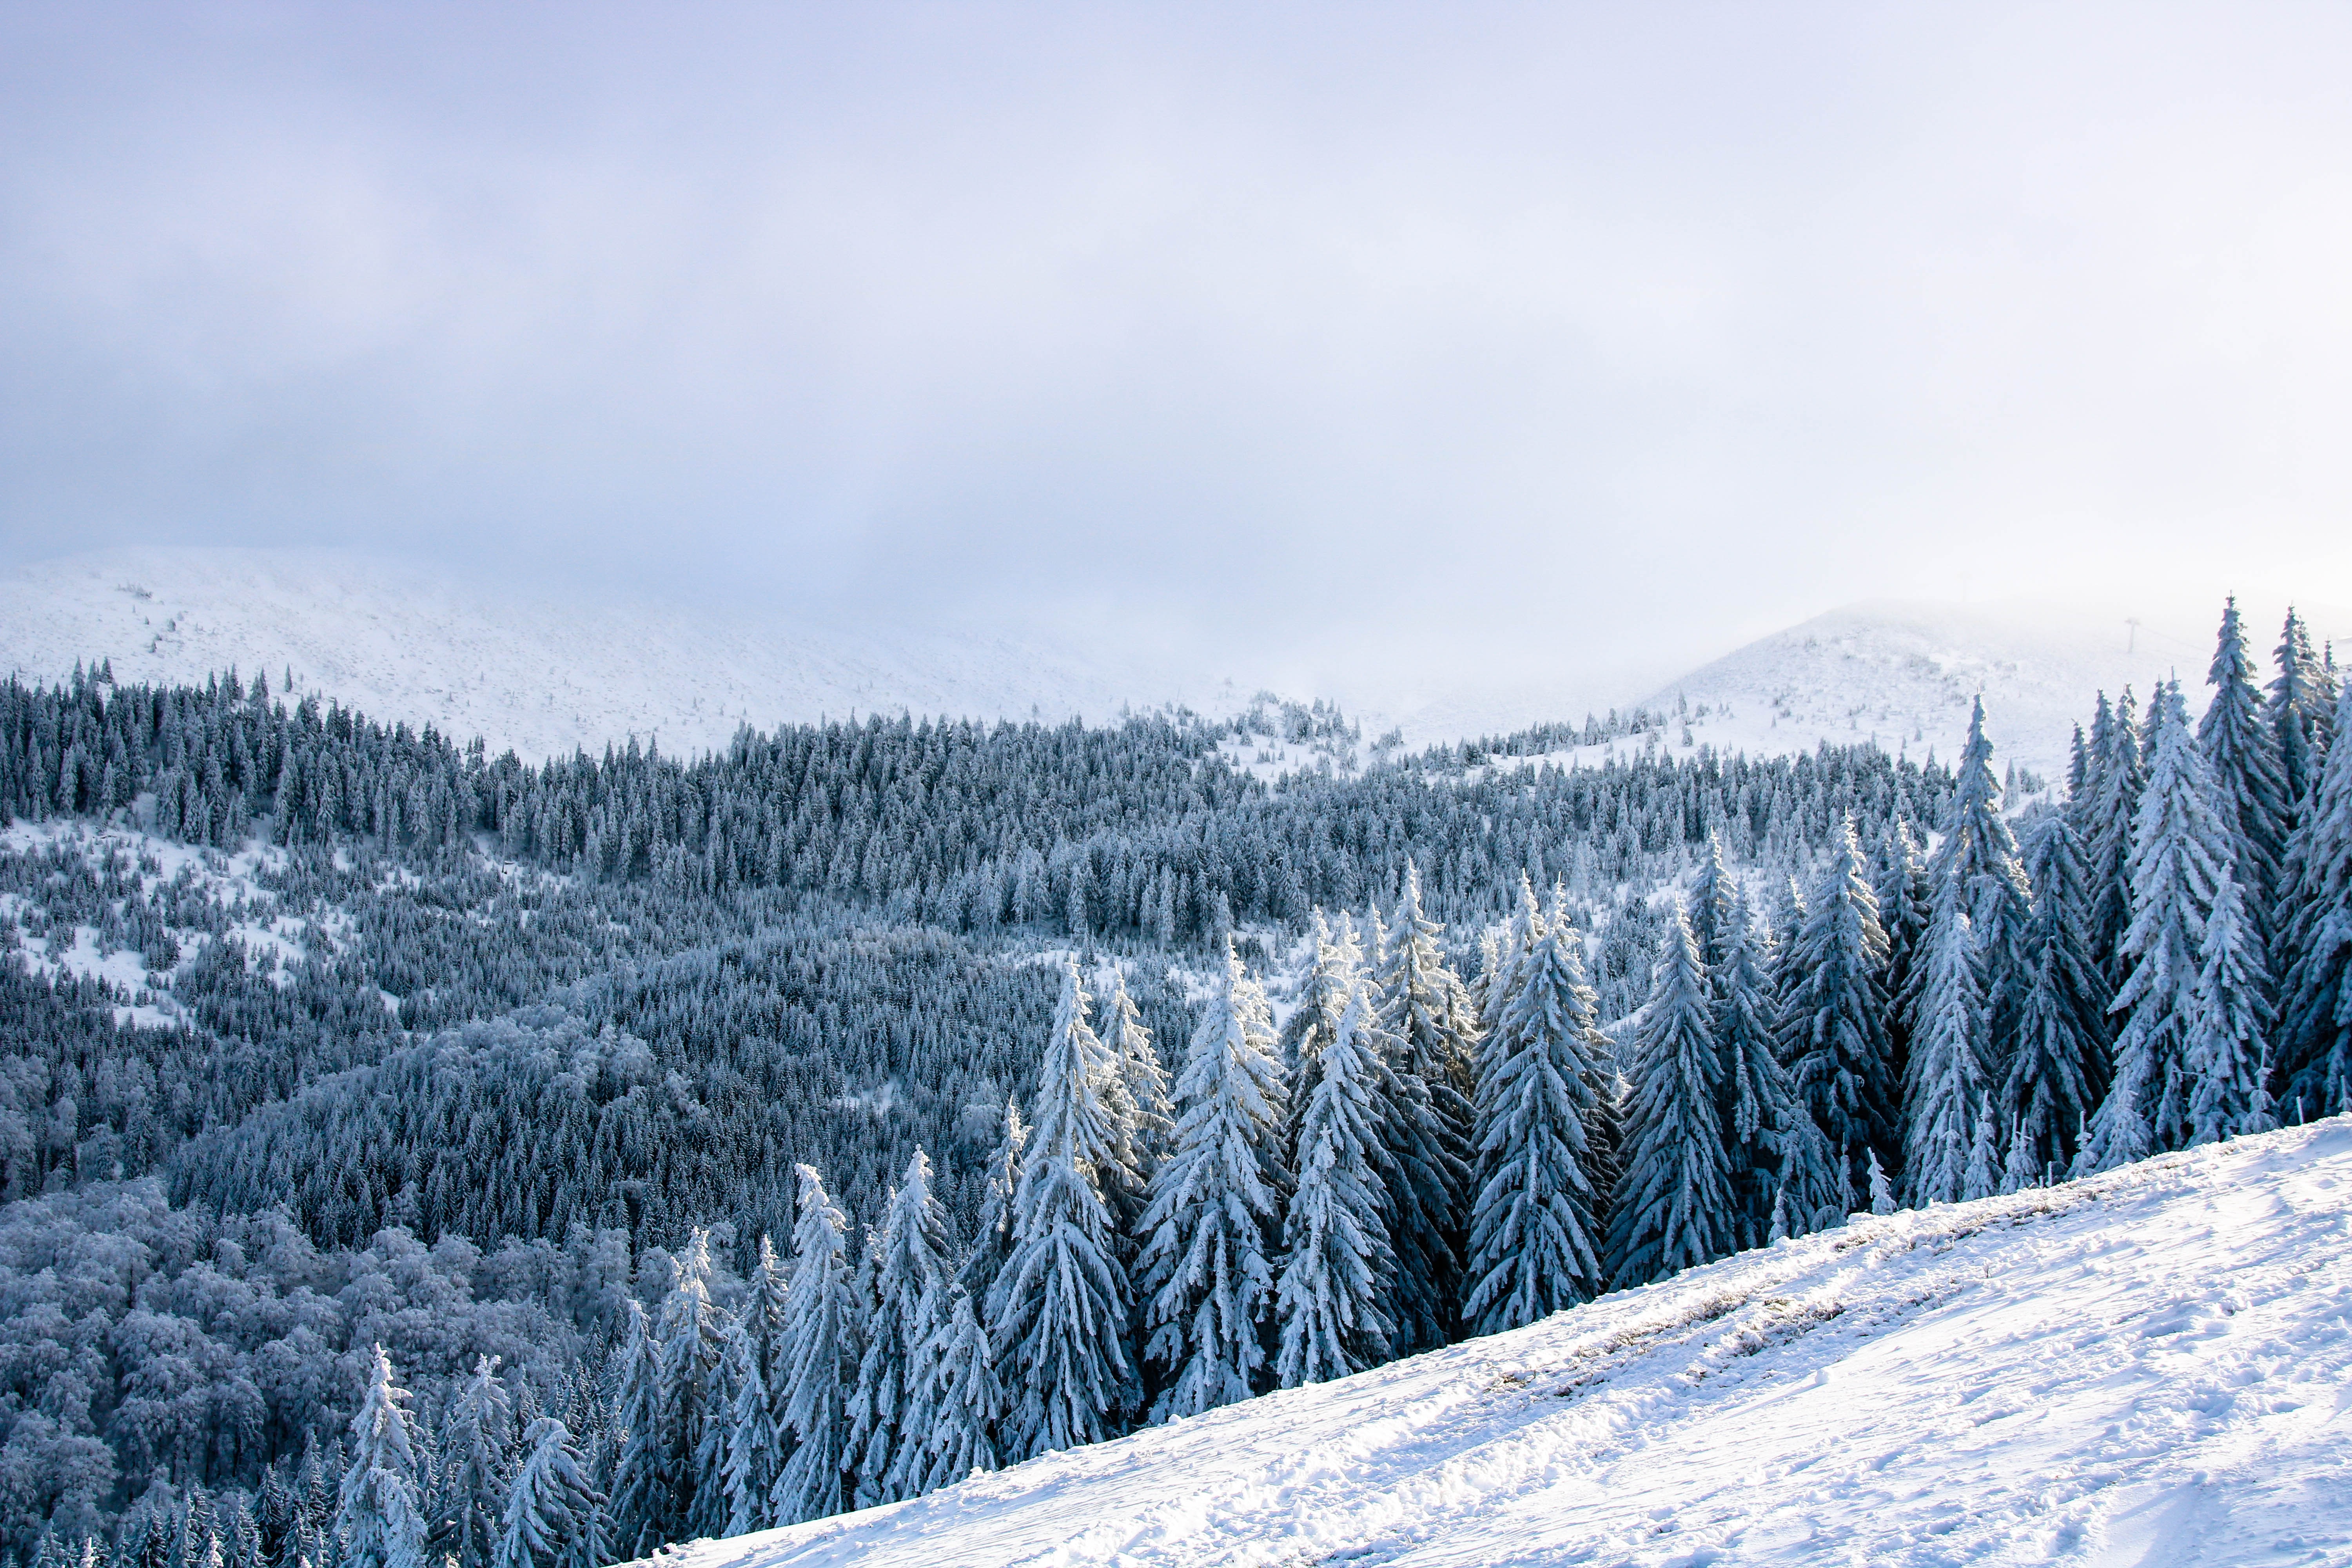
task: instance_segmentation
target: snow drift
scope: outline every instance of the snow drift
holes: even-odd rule
[[[2076,1184],[1880,1217],[1735,1258],[1506,1333],[980,1477],[915,1501],[664,1553],[675,1568],[1054,1564],[1951,1563],[2342,1563],[2352,1553],[2352,1120],[2342,1119],[2164,1157]]]

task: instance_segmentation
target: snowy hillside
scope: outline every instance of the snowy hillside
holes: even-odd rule
[[[79,660],[108,656],[123,680],[197,680],[231,667],[278,681],[289,665],[298,684],[384,719],[432,723],[462,741],[476,734],[532,760],[637,736],[680,753],[724,745],[738,727],[896,710],[984,718],[1114,719],[1121,708],[1184,700],[1203,710],[1237,705],[1222,684],[1118,663],[1093,651],[945,633],[879,636],[859,628],[752,621],[660,605],[610,606],[572,603],[371,557],[320,551],[118,550],[40,563],[0,578],[0,666],[32,679],[59,679]]]
[[[2126,1564],[2345,1563],[2352,1550],[2352,1122],[2343,1119],[2156,1160],[2079,1184],[1854,1223],[1601,1300],[1531,1327],[974,1479],[912,1502],[665,1554],[678,1568],[1086,1564],[1955,1563],[1967,1562]]]
[[[2088,718],[2095,692],[2132,687],[2143,699],[2155,681],[2177,673],[2186,681],[2191,710],[2200,710],[2222,595],[2211,604],[2162,612],[2055,605],[1978,608],[1910,602],[1879,602],[1843,607],[1750,644],[1667,684],[1643,705],[1674,715],[1688,709],[1696,742],[1756,755],[1866,741],[1950,759],[1965,734],[1973,699],[1983,694],[1990,732],[2001,758],[2062,778],[2073,725]],[[2266,673],[2285,605],[2251,595],[2242,602],[2255,652]],[[2352,616],[2309,604],[2303,608],[2317,637],[2352,632]]]

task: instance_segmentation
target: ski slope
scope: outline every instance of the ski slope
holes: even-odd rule
[[[1435,1565],[1802,1563],[2341,1564],[2352,1561],[2352,1121],[2338,1120],[2159,1159],[2086,1183],[1880,1218],[1739,1257],[1507,1333],[982,1477],[908,1503],[663,1553],[671,1568],[987,1568],[991,1565]]]

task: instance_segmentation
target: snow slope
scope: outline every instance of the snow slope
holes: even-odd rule
[[[1817,1563],[2342,1564],[2352,1557],[2352,1121],[2341,1119],[2149,1162],[2087,1183],[1879,1218],[1734,1258],[1507,1333],[982,1477],[909,1503],[665,1553],[675,1568],[1039,1564],[1593,1564]]]
[[[724,746],[738,727],[896,710],[982,718],[1114,719],[1120,709],[1185,700],[1204,711],[1239,705],[1223,684],[1121,663],[1092,650],[944,632],[879,635],[864,628],[758,621],[660,605],[590,605],[368,556],[331,552],[137,548],[41,562],[0,577],[0,666],[30,679],[58,679],[79,660],[108,657],[121,680],[199,680],[232,667],[279,682],[289,665],[298,684],[384,719],[432,723],[462,741],[477,734],[531,759],[656,736],[673,753]]]
[[[2223,596],[2217,591],[2210,605],[2161,610],[2056,604],[1974,607],[1916,602],[1877,602],[1843,607],[1749,644],[1670,683],[1642,704],[1661,712],[1709,710],[1692,722],[1695,742],[1756,755],[1810,750],[1824,740],[1842,744],[1865,741],[1950,761],[1964,738],[1973,700],[1981,693],[1998,754],[2055,780],[2063,776],[2073,725],[2088,720],[2098,689],[2116,694],[2128,684],[2143,701],[2155,681],[2177,673],[2186,684],[2192,710],[2200,710]],[[2250,595],[2241,601],[2264,680],[2285,609],[2284,601]],[[2352,632],[2352,615],[2306,604],[2304,613],[2320,636]]]

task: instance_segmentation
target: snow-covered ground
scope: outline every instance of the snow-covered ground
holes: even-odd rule
[[[2087,1183],[1878,1218],[1734,1258],[1507,1333],[972,1479],[914,1502],[665,1553],[673,1568],[982,1568],[993,1564],[1645,1564],[1816,1563],[2343,1564],[2352,1556],[2352,1124],[2342,1119],[2149,1162]]]

